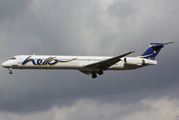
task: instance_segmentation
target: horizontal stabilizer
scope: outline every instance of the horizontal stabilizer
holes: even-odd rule
[[[175,42],[169,42],[167,43],[162,43],[158,45],[152,46],[150,47],[152,48],[159,47],[163,45],[166,45],[174,43]]]

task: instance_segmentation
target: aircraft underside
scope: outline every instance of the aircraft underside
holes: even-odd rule
[[[147,65],[126,65],[123,63],[122,62],[119,66],[115,65],[117,66],[112,66],[109,68],[105,70],[96,68],[86,68],[82,66],[70,67],[66,67],[58,66],[58,65],[54,67],[55,66],[51,67],[53,66],[30,66],[32,65],[27,66],[17,65],[10,68],[9,69],[9,74],[12,74],[12,69],[22,69],[20,70],[27,69],[34,69],[38,70],[42,69],[49,70],[78,70],[83,73],[89,75],[93,76],[92,77],[92,78],[96,78],[98,73],[98,75],[100,75],[104,74],[104,71],[109,70],[119,71],[120,70],[130,70],[135,69],[146,66]]]

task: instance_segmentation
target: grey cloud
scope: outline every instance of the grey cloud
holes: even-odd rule
[[[158,5],[153,1],[148,4],[144,2],[139,3],[130,1],[126,2],[115,2],[109,5],[107,11],[102,11],[95,1],[84,1],[78,0],[77,2],[67,1],[45,1],[41,2],[33,1],[29,3],[22,2],[21,8],[9,14],[10,17],[7,17],[8,12],[3,12],[5,21],[1,21],[0,26],[0,32],[3,33],[0,39],[1,43],[0,48],[2,57],[1,62],[16,54],[57,54],[80,55],[117,55],[132,50],[137,50],[132,56],[138,56],[147,48],[150,42],[157,42],[178,41],[178,16],[178,7],[169,5],[164,2],[168,8],[164,10],[162,6],[155,7],[158,13],[150,9],[151,3]],[[157,57],[158,65],[130,71],[105,72],[103,76],[99,76],[96,80],[92,80],[91,76],[87,76],[77,71],[69,71],[61,70],[57,71],[31,70],[15,70],[12,76],[8,75],[8,71],[2,67],[0,71],[1,76],[0,83],[0,109],[3,111],[29,114],[28,113],[48,110],[55,106],[62,108],[67,106],[71,107],[79,100],[88,98],[93,100],[97,100],[101,103],[107,103],[134,104],[142,99],[150,97],[155,98],[165,96],[169,96],[175,99],[179,99],[176,91],[178,91],[178,68],[177,64],[178,56],[178,42],[164,47]],[[144,14],[148,11],[153,14]],[[15,9],[20,6],[15,4]],[[28,6],[26,8],[22,7],[24,5]]]
[[[109,6],[108,10],[109,14],[113,17],[117,17],[118,19],[122,19],[122,20],[134,15],[137,11],[138,13],[136,6],[135,7],[136,2],[122,1],[117,1],[115,2],[111,5]]]
[[[38,119],[42,119],[46,120],[51,119],[64,119],[68,120],[75,119],[90,119],[97,120],[101,119],[105,120],[112,119],[126,120],[129,119],[136,119],[140,118],[147,119],[145,118],[157,120],[160,118],[165,120],[178,118],[178,105],[179,101],[175,99],[176,100],[172,100],[166,97],[165,98],[153,99],[144,99],[134,104],[129,104],[125,105],[118,103],[109,103],[102,104],[97,101],[88,99],[83,99],[76,102],[75,103],[72,107],[68,107],[60,108],[56,106],[53,107],[47,111],[33,113],[27,114],[21,114],[6,112],[0,113],[0,115],[2,119],[6,119],[10,118],[13,120],[20,120],[27,119],[25,120]]]
[[[14,0],[3,1],[4,0],[0,1],[0,20],[4,20],[11,19],[18,16],[26,10],[26,6],[31,2],[29,1],[18,0],[14,1]]]

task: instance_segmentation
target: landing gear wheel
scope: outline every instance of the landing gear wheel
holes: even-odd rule
[[[97,74],[102,75],[103,73],[103,71],[101,70],[97,72],[99,73]]]
[[[98,76],[95,74],[96,73],[92,74],[92,78],[96,78]]]
[[[12,68],[9,68],[9,74],[10,74],[14,73],[12,72]]]

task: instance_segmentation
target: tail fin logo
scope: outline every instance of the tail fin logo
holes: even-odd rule
[[[137,57],[139,58],[143,58],[150,59],[154,60],[157,55],[161,49],[162,48],[164,47],[162,43],[151,43],[146,51],[140,56]]]

